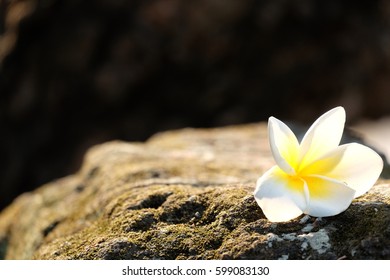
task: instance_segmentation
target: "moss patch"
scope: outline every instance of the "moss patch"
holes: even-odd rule
[[[303,216],[289,222],[276,224],[268,222],[252,196],[256,180],[263,172],[274,164],[266,140],[266,126],[261,124],[204,130],[185,130],[157,135],[146,143],[131,143],[113,142],[94,147],[88,152],[81,170],[72,176],[53,182],[19,198],[8,208],[0,214],[0,258],[11,259],[267,259],[390,259],[390,181],[380,181],[369,193],[354,201],[346,211],[334,217],[319,219]]]

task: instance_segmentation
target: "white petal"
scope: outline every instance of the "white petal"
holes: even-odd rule
[[[289,127],[279,120],[270,116],[268,124],[269,140],[272,153],[277,165],[284,171],[289,174],[295,174],[294,168],[297,164],[299,148],[299,144],[295,134],[291,131]]]
[[[272,222],[281,222],[290,220],[297,217],[303,213],[302,210],[306,208],[306,202],[303,190],[304,182],[299,179],[291,179],[292,177],[284,173],[279,167],[275,166],[266,172],[263,176],[258,179],[256,188],[254,194],[256,201],[261,208],[265,216]]]
[[[374,185],[383,169],[383,160],[375,151],[363,145],[355,143],[351,143],[340,146],[332,152],[305,169],[304,172],[317,174],[332,178],[345,183],[350,187],[356,191],[355,198],[365,193]]]
[[[300,168],[301,168],[320,158],[330,151],[338,146],[340,142],[343,132],[345,121],[345,111],[343,107],[337,107],[329,111],[324,114],[316,120],[306,133],[300,144]]]
[[[355,191],[347,186],[343,183],[329,178],[318,176],[309,176],[304,178],[307,185],[310,199],[304,212],[306,214],[317,217],[324,217],[336,215],[346,210],[351,203],[354,197]]]

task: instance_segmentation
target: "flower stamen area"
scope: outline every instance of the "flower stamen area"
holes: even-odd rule
[[[357,143],[350,143],[339,146],[345,123],[345,110],[341,107],[337,107],[320,116],[308,130],[300,143],[289,127],[279,120],[273,117],[269,117],[269,136],[271,151],[276,162],[275,166],[266,172],[258,179],[254,195],[257,202],[268,219],[274,222],[288,221],[302,214],[307,214],[317,217],[324,217],[336,215],[346,210],[351,203],[353,199],[367,192],[374,184],[378,178],[383,168],[383,161],[377,153],[368,147]]]

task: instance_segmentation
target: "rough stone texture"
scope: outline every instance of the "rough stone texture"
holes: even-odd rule
[[[204,130],[187,129],[157,135],[145,143],[110,142],[93,148],[87,153],[82,169],[76,174],[48,184],[30,193],[24,194],[0,214],[0,257],[10,259],[239,259],[390,259],[390,181],[381,180],[364,196],[354,201],[347,211],[335,217],[316,219],[305,215],[287,223],[271,223],[266,219],[252,196],[256,178],[274,164],[269,151],[265,124],[250,125]]]

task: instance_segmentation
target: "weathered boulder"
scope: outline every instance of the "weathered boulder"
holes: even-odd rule
[[[0,214],[0,257],[7,259],[329,259],[390,259],[390,181],[381,180],[365,195],[355,200],[345,212],[334,217],[318,219],[307,216],[303,216],[287,223],[271,223],[264,216],[252,195],[256,179],[267,169],[274,164],[268,146],[266,124],[253,124],[225,128],[197,130],[187,129],[159,134],[144,143],[111,142],[92,148],[87,154],[82,168],[77,174],[48,184],[30,193],[24,194]]]

